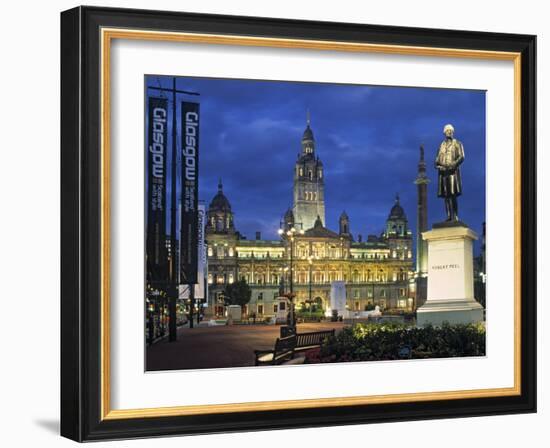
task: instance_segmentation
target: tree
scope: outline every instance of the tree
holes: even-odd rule
[[[249,303],[251,298],[251,288],[244,279],[242,279],[234,283],[227,285],[224,291],[224,299],[226,305],[238,305],[243,306]]]

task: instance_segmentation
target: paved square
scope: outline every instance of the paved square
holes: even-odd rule
[[[230,326],[200,327],[191,329],[182,327],[178,331],[178,340],[171,343],[165,340],[146,348],[146,362],[148,371],[190,369],[254,366],[254,350],[265,350],[273,348],[276,339],[280,334],[280,325],[234,325]],[[344,324],[340,322],[322,322],[320,323],[304,323],[296,325],[298,333],[336,329],[337,333],[343,328]]]

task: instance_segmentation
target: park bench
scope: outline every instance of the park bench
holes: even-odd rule
[[[277,338],[275,345],[273,350],[255,350],[255,366],[268,365],[278,365],[290,360],[294,357],[294,351],[296,346],[297,336],[294,334],[286,337]]]
[[[326,339],[335,336],[335,330],[333,329],[331,330],[322,331],[303,333],[297,333],[296,337],[297,337],[295,352],[305,351],[314,348],[320,347]]]
[[[266,365],[277,365],[290,363],[294,363],[293,359],[296,352],[300,352],[315,348],[320,347],[326,339],[335,335],[335,329],[331,330],[293,334],[285,337],[281,337],[277,339],[273,350],[255,350],[255,366]],[[301,361],[306,358],[301,355]]]

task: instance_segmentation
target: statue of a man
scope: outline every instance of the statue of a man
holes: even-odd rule
[[[459,166],[464,160],[464,149],[462,143],[454,138],[454,128],[451,124],[447,124],[444,128],[445,139],[440,145],[435,162],[435,166],[438,171],[438,197],[444,198],[447,217],[447,221],[458,221],[458,208],[457,197],[461,195],[462,189],[462,185]]]

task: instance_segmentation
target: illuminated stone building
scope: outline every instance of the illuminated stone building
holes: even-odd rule
[[[363,311],[370,306],[378,305],[383,309],[411,310],[414,306],[413,259],[413,243],[406,216],[397,195],[380,235],[369,235],[365,240],[359,235],[354,237],[349,216],[344,212],[340,215],[338,232],[326,228],[324,195],[325,181],[322,163],[315,153],[315,141],[308,117],[301,144],[302,148],[294,168],[293,207],[285,212],[282,222],[282,237],[274,240],[262,239],[258,231],[254,239],[246,239],[237,230],[238,217],[234,215],[220,180],[217,193],[209,204],[206,231],[208,258],[209,301],[206,316],[222,316],[225,310],[220,296],[227,284],[243,278],[252,288],[252,298],[244,312],[261,318],[275,315],[280,305],[279,297],[283,291],[289,292],[291,269],[292,264],[293,288],[297,310],[302,303],[316,302],[326,310],[330,305],[331,282],[344,281],[346,286],[347,308],[352,311]],[[285,235],[289,229],[296,229],[292,241]]]

